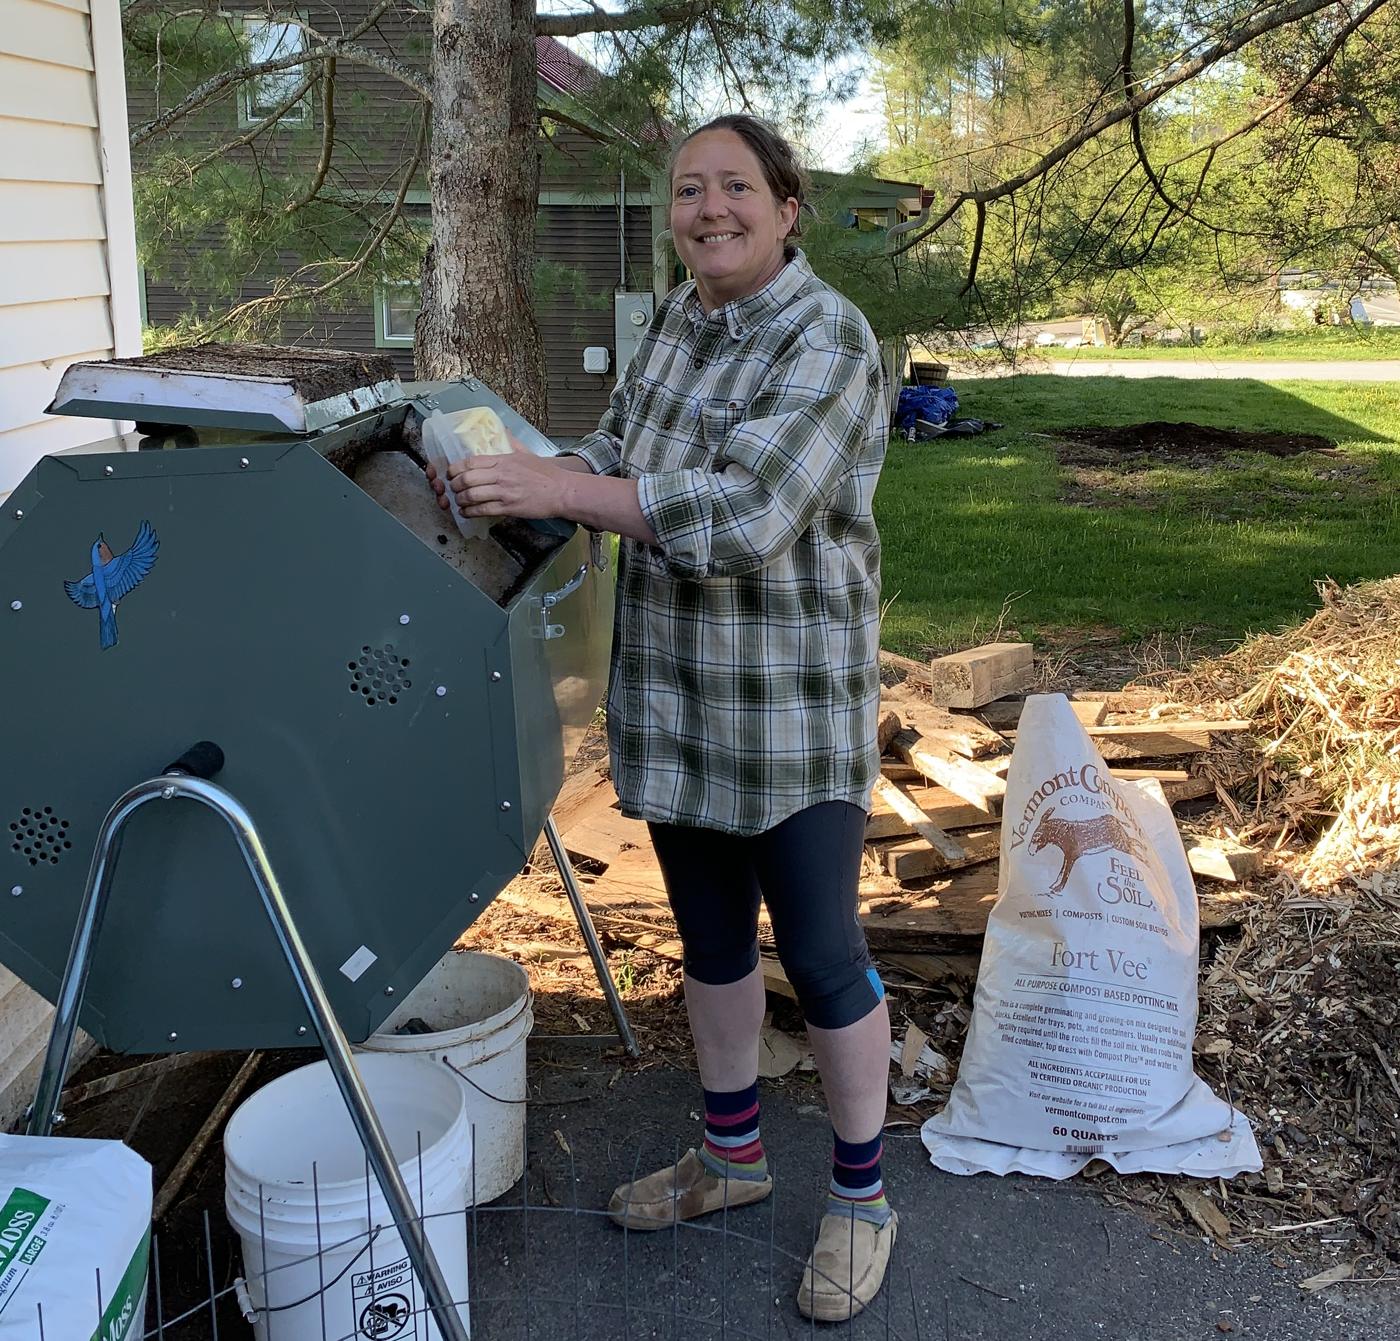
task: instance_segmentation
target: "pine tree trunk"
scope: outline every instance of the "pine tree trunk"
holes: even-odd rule
[[[537,79],[534,0],[435,0],[432,64],[433,96],[430,179],[433,233],[423,272],[422,309],[416,327],[415,364],[420,378],[448,379],[470,374],[480,378],[534,424],[545,424],[546,396],[543,347],[532,304],[535,217],[538,197]]]

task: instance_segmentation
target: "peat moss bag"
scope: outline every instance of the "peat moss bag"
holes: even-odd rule
[[[144,1159],[118,1141],[0,1135],[0,1341],[133,1341],[143,1335],[152,1202],[151,1167]]]
[[[1174,818],[1159,784],[1115,781],[1063,694],[1027,699],[1007,780],[1001,845],[998,901],[990,914],[962,1066],[945,1109],[925,1123],[921,1133],[934,1165],[957,1174],[1019,1172],[1063,1179],[1098,1157],[1123,1172],[1155,1171],[1216,1178],[1262,1167],[1249,1122],[1194,1074],[1192,1055],[1197,1016],[1199,921],[1194,883]]]

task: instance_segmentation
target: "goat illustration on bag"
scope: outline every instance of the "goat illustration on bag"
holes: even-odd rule
[[[1081,857],[1113,850],[1145,860],[1148,854],[1141,843],[1129,833],[1120,819],[1111,813],[1075,821],[1056,814],[1058,804],[1044,814],[1031,837],[1028,849],[1033,855],[1049,845],[1058,848],[1063,860],[1062,869],[1047,893],[1058,894],[1064,890],[1073,866]]]

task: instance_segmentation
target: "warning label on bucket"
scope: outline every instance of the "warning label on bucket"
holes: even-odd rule
[[[409,1258],[395,1263],[352,1275],[352,1289],[359,1336],[375,1341],[411,1341],[418,1336],[414,1297],[414,1278]]]

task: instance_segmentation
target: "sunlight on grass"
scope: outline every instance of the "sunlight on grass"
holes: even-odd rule
[[[1235,638],[1294,619],[1315,604],[1314,581],[1325,576],[1347,583],[1400,570],[1400,384],[1086,378],[1045,375],[959,385],[965,413],[1003,422],[1005,429],[982,437],[921,444],[892,443],[876,504],[884,549],[885,646],[914,654],[964,644],[992,628],[1007,596],[1018,593],[1011,620],[1022,636],[1072,625],[1111,626],[1129,637],[1197,630],[1208,640]],[[1086,487],[1086,501],[1066,501],[1064,490],[1079,485],[1055,461],[1054,430],[1077,425],[1135,423],[1149,420],[1319,433],[1339,443],[1343,456],[1306,455],[1283,460],[1255,453],[1230,455],[1204,471],[1171,463],[1129,473],[1106,471],[1101,488]]]

